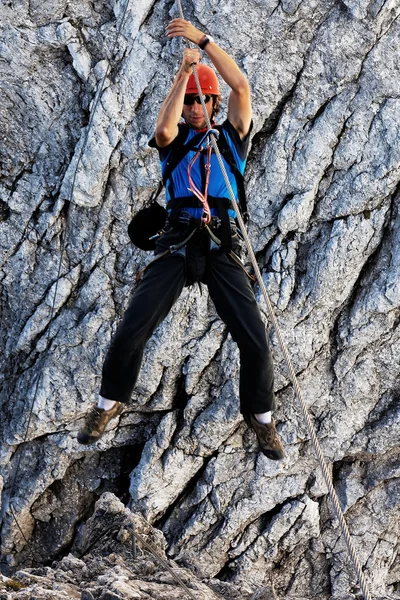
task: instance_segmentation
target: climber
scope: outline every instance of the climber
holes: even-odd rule
[[[110,419],[119,415],[130,399],[139,371],[146,342],[168,313],[184,287],[199,282],[206,284],[219,316],[225,323],[240,351],[240,410],[249,426],[255,431],[262,452],[272,460],[282,459],[284,452],[271,413],[275,405],[273,367],[264,324],[248,276],[236,254],[240,249],[240,234],[235,223],[236,214],[230,205],[228,191],[215,155],[208,146],[193,146],[193,141],[204,143],[207,127],[192,68],[195,63],[207,112],[214,129],[214,118],[219,109],[220,93],[218,78],[212,68],[200,63],[201,55],[199,48],[185,48],[181,65],[170,90],[160,109],[154,137],[148,144],[158,150],[163,173],[179,151],[181,157],[166,181],[167,222],[156,243],[155,258],[148,266],[111,343],[104,362],[99,400],[86,417],[85,423],[77,436],[81,444],[92,444],[102,436]],[[204,51],[230,89],[227,119],[216,129],[219,135],[218,148],[222,138],[236,164],[233,169],[228,159],[224,161],[232,189],[238,194],[236,170],[243,174],[249,145],[249,136],[252,125],[249,83],[232,58],[215,43],[213,39],[182,18],[175,18],[168,24],[166,34],[169,38],[184,37]],[[182,144],[192,149],[182,153]]]

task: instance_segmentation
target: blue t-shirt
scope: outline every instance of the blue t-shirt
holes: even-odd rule
[[[188,152],[174,169],[166,185],[166,194],[167,208],[172,196],[176,198],[195,198],[189,189],[188,172],[188,166],[197,151],[193,150]],[[243,140],[230,122],[226,119],[219,128],[220,136],[224,135],[239,171],[243,174],[245,169],[250,139],[249,132]],[[225,198],[229,200],[230,196],[217,158],[214,151],[212,151],[210,177],[208,191],[208,198]],[[206,163],[206,151],[204,151],[196,161],[191,171],[191,176],[195,185],[200,191],[204,192],[201,162]],[[163,176],[165,171],[167,162],[174,147],[174,140],[167,146],[159,148],[153,137],[148,144],[158,149]],[[236,199],[238,199],[238,193],[236,179],[231,167],[222,156],[229,180]],[[190,213],[194,218],[198,219],[202,218],[203,210],[201,206],[197,208],[192,206],[185,207],[183,202],[181,209]],[[179,129],[184,128],[189,132],[183,144],[188,144],[193,137],[200,133],[196,130],[180,122]],[[210,209],[213,216],[218,216],[218,211],[215,207]],[[228,214],[235,219],[236,213],[229,208]],[[173,194],[171,194],[171,180],[172,178]]]

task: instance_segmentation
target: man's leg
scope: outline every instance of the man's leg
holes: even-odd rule
[[[128,403],[140,369],[144,349],[147,342],[156,328],[167,315],[180,294],[185,282],[185,270],[184,257],[177,255],[170,255],[161,258],[150,265],[138,287],[111,342],[103,365],[102,380],[100,395],[105,398]]]
[[[121,412],[124,404],[129,402],[131,394],[139,373],[145,345],[156,328],[166,316],[179,296],[185,283],[185,261],[183,256],[177,255],[168,255],[157,260],[148,267],[111,342],[103,365],[102,380],[100,395],[102,404],[92,409],[87,418],[85,425],[78,434],[78,440],[82,443],[86,444],[95,442],[100,438],[109,420]],[[108,411],[101,406],[109,406],[102,399],[116,401]]]
[[[211,252],[209,256],[205,282],[208,286],[211,298],[221,319],[225,322],[232,337],[238,345],[240,353],[240,409],[242,413],[263,413],[274,409],[274,380],[272,359],[266,335],[265,327],[249,280],[240,266],[227,256],[216,252]]]
[[[226,324],[234,340],[238,345],[240,353],[240,409],[249,425],[255,430],[263,452],[270,458],[283,458],[283,449],[277,436],[273,419],[270,423],[261,423],[255,418],[255,414],[266,413],[274,409],[275,405],[273,365],[264,323],[249,280],[241,267],[226,255],[216,252],[210,252],[208,259],[205,282],[208,286],[210,295],[221,318]]]

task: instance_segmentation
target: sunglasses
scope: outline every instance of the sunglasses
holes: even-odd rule
[[[185,95],[184,98],[184,105],[190,106],[194,104],[195,101],[196,103],[200,105],[201,104],[201,100],[199,95]],[[210,100],[213,97],[210,95],[204,95],[203,98],[205,103],[207,104]]]

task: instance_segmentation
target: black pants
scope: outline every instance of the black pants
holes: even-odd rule
[[[242,413],[259,413],[271,410],[275,407],[273,387],[274,382],[272,361],[263,321],[249,280],[240,265],[227,255],[211,249],[207,232],[198,230],[186,246],[186,257],[178,253],[163,256],[149,265],[113,338],[104,363],[100,394],[107,399],[128,403],[138,376],[145,346],[155,329],[166,316],[179,296],[184,286],[200,281],[206,284],[219,316],[223,320],[240,351],[240,409]],[[157,246],[156,255],[188,235],[188,229],[180,230],[174,228],[161,236]]]

